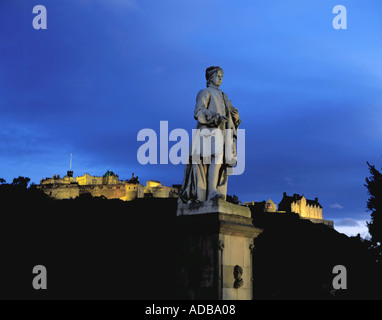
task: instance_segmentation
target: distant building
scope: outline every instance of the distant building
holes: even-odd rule
[[[120,199],[126,201],[130,201],[139,198],[149,197],[160,198],[178,198],[179,186],[171,186],[173,187],[163,186],[159,181],[149,180],[144,187],[133,173],[131,179],[124,181],[119,180],[119,176],[108,170],[102,177],[92,176],[87,173],[83,176],[73,177],[73,172],[69,170],[67,175],[63,178],[55,175],[51,178],[43,179],[37,187],[52,198],[60,200],[65,199],[73,199],[83,194],[89,194],[93,196],[102,196],[111,199]]]
[[[319,202],[317,197],[313,200],[306,199],[304,195],[295,194],[292,196],[287,196],[286,192],[284,192],[283,197],[279,205],[279,209],[283,211],[290,212],[294,212],[299,214],[301,218],[323,219],[323,209]]]
[[[246,206],[253,206],[257,212],[277,212],[277,206],[270,198],[268,201],[256,202],[255,201],[249,202],[244,202],[243,205]]]
[[[317,197],[313,200],[306,199],[304,195],[295,194],[292,196],[288,196],[284,191],[283,197],[277,208],[276,204],[270,199],[266,203],[265,201],[259,202],[251,201],[253,202],[244,202],[244,205],[251,207],[254,207],[254,212],[264,212],[287,213],[296,213],[303,219],[308,219],[315,223],[322,223],[327,225],[333,228],[333,221],[323,219],[323,208],[319,202]]]
[[[84,176],[76,178],[76,182],[80,185],[115,185],[120,184],[119,176],[108,170],[102,177],[100,177],[90,176],[87,172]]]

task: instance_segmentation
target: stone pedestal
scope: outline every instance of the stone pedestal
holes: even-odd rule
[[[253,226],[249,208],[232,204],[220,199],[197,204],[178,204],[177,231],[177,267],[177,296],[181,299],[243,300],[251,300],[253,296],[253,277],[252,254],[254,247],[254,239],[263,231]]]

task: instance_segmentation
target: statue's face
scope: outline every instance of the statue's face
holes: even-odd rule
[[[218,70],[218,71],[214,73],[210,80],[215,86],[220,87],[222,83],[223,79],[223,72],[220,70]]]

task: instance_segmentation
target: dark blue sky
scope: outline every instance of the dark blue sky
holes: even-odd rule
[[[196,125],[193,115],[196,93],[205,86],[204,71],[209,65],[220,65],[225,73],[222,90],[228,94],[243,120],[241,128],[246,130],[246,170],[243,175],[232,177],[229,182],[229,193],[238,195],[242,201],[273,199],[278,204],[283,192],[304,194],[309,198],[318,197],[324,208],[324,218],[338,220],[364,220],[370,218],[365,209],[367,197],[364,180],[368,174],[366,160],[382,168],[381,138],[382,134],[382,41],[382,3],[377,0],[354,1],[303,0],[239,1],[217,0],[0,0],[0,150],[1,176],[8,181],[19,175],[30,177],[36,184],[42,178],[56,174],[64,175],[68,169],[70,153],[73,153],[73,169],[76,175],[89,174],[102,175],[109,168],[126,180],[134,171],[143,184],[150,179],[159,180],[168,185],[182,183],[184,166],[164,165],[141,166],[136,159],[137,150],[142,143],[136,141],[138,131],[146,127],[159,131],[159,120],[169,121],[169,129],[183,128],[189,131]],[[348,12],[348,30],[335,30],[332,26],[333,6],[345,4]],[[37,4],[45,5],[48,12],[48,30],[34,30],[32,9]]]

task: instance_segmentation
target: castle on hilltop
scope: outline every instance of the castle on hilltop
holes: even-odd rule
[[[145,186],[140,183],[138,178],[133,173],[131,178],[124,181],[119,179],[119,176],[113,172],[108,170],[102,177],[92,176],[87,173],[85,175],[74,178],[73,171],[68,171],[66,176],[62,177],[54,175],[50,178],[42,179],[40,184],[36,187],[41,190],[50,197],[58,200],[73,199],[84,194],[89,194],[94,197],[104,197],[108,199],[119,199],[125,201],[131,201],[140,198],[177,198],[179,193],[180,185],[164,186],[159,181],[151,180],[147,181]],[[333,221],[323,219],[323,208],[316,198],[313,200],[306,199],[304,195],[295,194],[289,197],[284,191],[283,197],[278,206],[271,200],[259,202],[244,202],[243,205],[252,208],[254,213],[259,212],[277,213],[281,214],[286,213],[296,213],[303,219],[307,219],[315,223],[323,223],[333,228]],[[237,203],[240,204],[236,196]]]
[[[73,171],[68,171],[66,176],[62,177],[54,175],[52,178],[43,178],[37,188],[41,190],[46,194],[51,197],[58,200],[69,199],[73,199],[84,194],[89,194],[94,197],[105,197],[109,199],[120,199],[126,201],[130,201],[139,198],[147,198],[151,197],[158,198],[177,198],[180,186],[174,185],[172,187],[164,186],[159,181],[151,180],[147,181],[145,186],[140,183],[138,179],[133,173],[131,178],[124,181],[120,180],[119,176],[108,170],[102,177],[92,176],[87,173],[83,176],[73,177]]]
[[[288,196],[284,191],[283,197],[277,208],[277,205],[270,199],[266,202],[267,201],[257,202],[254,201],[250,202],[244,202],[244,205],[253,208],[254,212],[258,212],[281,213],[279,214],[288,213],[295,213],[299,215],[303,219],[307,219],[315,223],[322,223],[330,227],[334,227],[333,221],[323,219],[323,208],[319,202],[317,197],[313,200],[306,199],[304,195],[295,194],[292,196]]]

